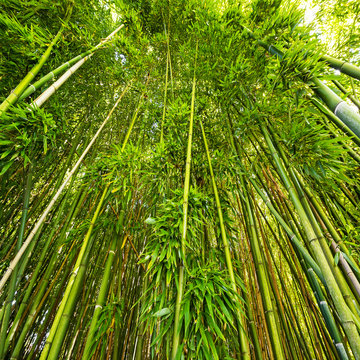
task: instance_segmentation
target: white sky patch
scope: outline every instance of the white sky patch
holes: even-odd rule
[[[315,20],[317,12],[318,12],[320,6],[316,5],[314,7],[312,3],[305,3],[307,4],[303,7],[305,8],[304,19],[305,24],[307,25],[311,23]]]
[[[117,23],[121,18],[121,14],[119,14],[116,10],[115,6],[111,6],[110,12],[111,10],[112,21],[113,19],[114,23]]]

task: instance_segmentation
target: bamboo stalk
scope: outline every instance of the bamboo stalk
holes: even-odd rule
[[[101,311],[105,303],[107,294],[109,290],[111,272],[113,261],[115,257],[115,253],[117,248],[118,239],[114,236],[109,249],[104,271],[98,296],[93,313],[86,341],[84,350],[81,358],[85,360],[90,359],[91,355],[91,348],[95,334],[98,320],[100,316]],[[120,227],[123,227],[123,221],[120,222]],[[123,216],[121,219],[123,220]]]
[[[234,274],[231,257],[229,243],[226,234],[220,200],[211,161],[210,154],[206,137],[203,124],[200,118],[199,118],[202,134],[205,149],[208,162],[209,169],[216,205],[219,220],[221,236],[223,243],[224,252],[226,261],[227,268],[231,282],[232,289],[236,294],[238,291]],[[238,326],[239,340],[241,348],[241,358],[245,360],[246,359],[250,359],[250,351],[249,344],[247,336],[245,329],[245,325],[243,319],[241,315],[240,309],[238,309],[237,314],[237,322]]]
[[[342,91],[345,95],[348,94],[348,93],[344,87],[342,86],[340,82],[336,80],[332,80],[332,81],[340,91]],[[347,97],[352,101],[354,105],[356,105],[360,110],[360,101],[354,96],[350,94]]]
[[[315,85],[314,90],[319,96],[326,104],[329,108],[348,128],[352,130],[357,137],[360,138],[360,115],[354,111],[347,103],[326,86],[323,82],[316,78],[312,78],[312,81]]]
[[[327,243],[321,231],[321,229],[310,207],[300,183],[296,173],[293,169],[289,167],[289,171],[290,177],[295,187],[303,207],[310,222],[319,242],[325,256],[333,273],[339,287],[350,309],[356,317],[356,307],[354,306],[355,300],[351,291],[347,284],[343,275],[340,271],[338,267],[333,267],[333,258],[331,252]],[[280,154],[284,163],[288,166],[287,159],[282,149],[278,147]],[[354,285],[356,286],[355,278],[354,280]]]
[[[61,35],[64,30],[64,25],[62,25],[60,29],[50,44],[47,49],[41,57],[39,61],[29,72],[19,84],[1,104],[0,107],[0,116],[6,113],[10,106],[14,105],[24,91],[40,70],[49,57],[52,49],[59,39]]]
[[[19,98],[19,102],[20,101],[29,96],[49,81],[58,75],[65,70],[69,68],[74,64],[93,54],[99,49],[111,40],[111,39],[124,25],[122,24],[109,35],[95,46],[89,50],[83,53],[64,63],[63,64],[47,74],[37,81],[29,86],[23,93]]]
[[[333,68],[353,78],[360,80],[360,68],[348,62],[340,60],[331,56],[327,55],[322,55],[320,59],[326,62]]]
[[[84,275],[89,254],[89,250],[91,247],[91,242],[90,240],[94,226],[102,207],[102,205],[108,192],[110,185],[107,184],[100,199],[81,247],[77,260],[72,271],[59,307],[40,357],[40,360],[51,359],[57,359],[61,344],[64,336],[65,336],[64,329],[66,325],[62,321],[64,311],[68,311],[74,302],[77,295],[77,290]],[[74,287],[75,291],[72,291]]]
[[[336,116],[324,105],[320,103],[317,99],[313,98],[311,100],[314,105],[324,114],[325,114],[328,119],[338,128],[344,132],[347,136],[349,136],[356,145],[360,146],[360,140],[354,132],[344,123]]]
[[[256,267],[256,271],[258,278],[262,297],[265,309],[265,313],[270,335],[270,338],[274,353],[275,359],[284,359],[284,356],[278,331],[275,320],[275,310],[273,307],[270,296],[271,292],[269,283],[267,277],[263,258],[258,236],[256,230],[256,226],[252,211],[253,211],[253,207],[248,196],[248,189],[245,182],[242,179],[242,185],[244,189],[246,213],[249,218],[250,232],[250,237],[249,237],[252,250],[254,255]]]
[[[164,133],[164,125],[166,113],[167,98],[168,82],[169,62],[170,53],[168,52],[170,51],[169,46],[169,41],[167,36],[167,52],[166,71],[165,80],[164,95],[163,112],[161,126],[160,143],[163,143]],[[166,27],[165,29],[165,35],[166,33]]]
[[[14,258],[11,262],[7,270],[3,276],[0,282],[0,291],[4,287],[7,281],[14,269],[21,259],[26,249],[29,245],[38,230],[51,210],[57,200],[67,184],[79,167],[82,161],[94,143],[104,127],[110,118],[115,109],[124,95],[128,89],[130,84],[125,87],[125,88],[113,107],[86,148],[56,193],[35,225],[20,249]]]
[[[243,211],[246,215],[248,220],[248,228],[249,240],[255,261],[256,269],[262,300],[264,304],[266,319],[273,351],[276,359],[285,359],[284,354],[280,339],[280,335],[276,323],[274,308],[270,298],[271,294],[270,286],[266,274],[263,257],[262,257],[258,235],[256,229],[256,223],[253,214],[253,208],[249,194],[249,190],[243,176],[240,176],[240,181],[243,192],[244,204]],[[231,121],[228,116],[228,127],[230,134],[231,142],[240,160],[240,150],[238,145],[234,138]]]
[[[59,89],[77,70],[88,60],[93,56],[93,52],[89,55],[85,56],[85,57],[78,61],[68,70],[56,81],[51,85],[39,96],[33,101],[31,105],[31,109],[34,110],[40,107]]]
[[[329,66],[353,78],[360,80],[360,68],[348,62],[340,60],[334,57],[325,54],[320,57],[321,60],[326,62]],[[244,25],[240,24],[245,31],[249,34],[252,39],[256,40],[258,44],[264,48],[272,54],[278,56],[283,55],[281,51],[274,46],[260,40],[256,38],[253,32]]]
[[[42,254],[32,275],[32,277],[15,318],[12,326],[9,332],[5,349],[7,349],[18,328],[20,328],[21,332],[17,339],[12,355],[12,359],[16,359],[20,356],[20,352],[22,348],[25,337],[35,317],[35,315],[44,293],[49,290],[49,280],[56,263],[57,253],[53,253],[50,259],[44,275],[39,279],[38,289],[33,292],[33,286],[37,280],[37,276],[42,267],[53,237],[55,231],[51,231],[49,239],[42,250]],[[74,201],[71,209],[69,218],[67,222],[64,226],[57,242],[59,245],[63,240],[68,226],[72,219],[75,218],[80,209],[82,202],[87,193],[80,188],[78,201]],[[60,206],[57,218],[54,224],[54,230],[55,230],[65,205],[66,196]],[[31,307],[29,309],[30,304],[29,300],[31,295],[32,295]],[[24,317],[27,312],[28,315],[24,323]]]
[[[192,88],[191,106],[188,136],[187,152],[185,174],[183,204],[183,224],[181,238],[181,257],[179,260],[179,267],[178,284],[175,308],[175,313],[173,331],[173,335],[171,359],[175,360],[178,352],[180,340],[179,325],[182,298],[184,289],[184,269],[186,258],[186,238],[187,232],[188,210],[188,202],[190,187],[190,180],[191,158],[192,146],[193,128],[195,105],[196,75],[196,64],[198,48],[198,42],[196,44],[195,67]]]
[[[105,197],[111,184],[108,184],[104,190],[97,209],[95,213],[87,234],[83,243],[77,262],[74,267],[75,269],[72,274],[73,278],[70,278],[63,298],[59,309],[57,313],[48,338],[40,359],[57,359],[69,324],[70,317],[73,312],[81,282],[85,274],[88,261],[86,253],[90,250],[87,244],[91,235],[92,229],[94,225]],[[140,109],[143,96],[141,96],[140,102],[135,112],[127,133],[125,137],[121,151],[124,150],[129,138],[139,110]],[[113,260],[113,254],[108,256],[109,262],[107,263],[108,267],[105,273],[106,276],[110,276],[111,265]],[[105,286],[98,301],[105,301],[106,292]],[[84,352],[85,356],[89,356],[90,347],[91,343],[89,342]],[[96,323],[94,322],[90,328],[92,335],[95,329]],[[98,310],[94,316],[96,321],[100,313]],[[113,109],[114,109],[121,98],[120,96]],[[147,84],[149,80],[149,75],[147,79]],[[56,342],[54,340],[56,335]]]
[[[278,168],[281,177],[300,218],[305,230],[309,244],[313,250],[317,261],[322,270],[323,275],[329,292],[337,310],[352,350],[356,359],[360,359],[360,338],[356,328],[352,314],[346,303],[333,275],[329,265],[323,253],[315,233],[309,221],[292,184],[289,179],[272,142],[266,129],[262,124],[261,126],[264,136],[274,160]]]
[[[350,106],[338,96],[316,77],[312,77],[311,80],[314,85],[314,90],[317,94],[326,104],[330,109],[341,121],[343,123],[352,130],[357,137],[360,138],[360,115],[352,110]],[[255,38],[254,34],[249,29],[242,25],[243,28],[249,33],[252,38],[256,40],[258,44],[271,54],[274,55],[280,59],[282,59],[284,55],[282,52],[275,47]],[[352,64],[347,64],[346,68],[354,70],[350,65]],[[356,69],[358,70],[360,75],[360,69]]]
[[[14,297],[16,285],[18,274],[19,264],[14,269],[11,277],[10,284],[8,291],[8,295],[5,304],[4,314],[3,315],[1,324],[0,343],[0,359],[4,358],[5,345],[6,337],[8,329],[11,312],[11,307]],[[32,185],[32,175],[33,177],[32,169],[33,165],[31,164],[29,168],[24,187],[24,193],[23,208],[20,226],[19,231],[18,240],[16,246],[16,250],[19,251],[23,242],[23,240],[28,213],[30,197]]]

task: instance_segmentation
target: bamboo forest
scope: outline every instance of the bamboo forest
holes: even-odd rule
[[[356,0],[0,0],[0,360],[60,359],[167,360],[197,359],[216,360],[301,360],[360,360],[360,2]]]

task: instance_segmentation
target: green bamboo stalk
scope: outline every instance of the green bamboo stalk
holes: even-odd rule
[[[291,345],[293,345],[293,340],[290,334],[289,328],[285,318],[285,310],[283,305],[281,301],[281,297],[277,283],[272,263],[274,263],[276,269],[277,269],[275,261],[272,252],[270,255],[269,247],[270,247],[268,239],[264,232],[264,228],[261,221],[257,204],[256,205],[254,195],[252,192],[252,198],[255,205],[255,213],[259,227],[260,232],[263,245],[264,253],[266,257],[267,264],[269,277],[269,281],[277,308],[279,309],[276,313],[278,314],[280,322],[279,331],[283,330],[287,341],[283,338],[284,351],[291,352],[292,358],[296,358],[295,352],[295,347]],[[289,358],[289,354],[285,354],[285,358]],[[281,277],[281,274],[278,273],[278,276]]]
[[[326,324],[330,334],[334,343],[340,359],[347,360],[348,358],[340,333],[337,327],[329,308],[328,304],[324,295],[312,271],[308,271],[309,276],[309,280],[314,290],[314,294],[317,299],[321,313],[322,313]]]
[[[23,348],[26,337],[27,336],[31,326],[33,324],[36,317],[39,313],[42,304],[47,297],[49,289],[51,289],[50,280],[51,275],[56,263],[57,257],[55,253],[54,253],[49,261],[49,265],[40,281],[38,289],[29,305],[31,305],[25,320],[18,324],[21,326],[21,331],[16,340],[15,345],[13,351],[11,355],[11,360],[16,360],[20,358],[22,349]],[[7,349],[9,346],[10,336],[14,336],[12,331],[9,335],[7,342]],[[21,305],[25,306],[24,312],[27,304]],[[62,274],[63,278],[66,274]]]
[[[327,287],[340,318],[341,322],[350,344],[352,350],[356,359],[360,359],[360,338],[355,325],[352,312],[350,310],[347,305],[333,275],[329,265],[322,251],[316,235],[301,203],[280,159],[264,125],[260,125],[270,151],[278,169],[280,175],[282,179],[299,216],[307,236],[308,242],[314,253],[318,264],[321,268]]]
[[[360,68],[348,62],[340,60],[334,57],[325,54],[320,57],[321,60],[326,62],[329,66],[353,78],[360,80]],[[252,39],[256,40],[258,44],[264,48],[272,54],[278,56],[283,55],[283,53],[278,49],[276,47],[256,38],[253,32],[244,25],[240,24],[245,31],[249,34]]]
[[[342,86],[340,82],[336,80],[332,80],[332,81],[340,91],[342,91],[345,95],[348,94],[348,96],[347,96],[353,103],[355,105],[360,109],[360,101],[354,96],[348,93],[344,87],[345,86]]]
[[[73,159],[76,149],[81,137],[81,132],[79,132],[72,144],[71,149],[68,156],[66,161],[60,173],[57,177],[53,177],[53,181],[56,184],[52,184],[49,188],[53,187],[53,194],[55,194],[62,182],[67,170],[69,165]],[[22,277],[23,270],[22,269],[26,267],[27,262],[30,260],[33,248],[34,248],[36,241],[33,241],[28,248],[25,256],[22,262],[19,273],[18,278]],[[29,213],[29,217],[33,216],[37,206],[33,206],[33,210]],[[52,236],[55,232],[56,225],[54,223],[53,228],[51,233],[50,238],[52,238]],[[68,188],[72,188],[73,181],[77,174],[75,173]],[[65,199],[68,195],[68,192],[66,192]],[[62,207],[64,200],[61,201]],[[42,250],[46,253],[46,249]]]
[[[35,109],[42,106],[68,79],[89,59],[94,55],[94,52],[93,52],[79,60],[56,81],[51,85],[37,98],[33,101],[31,105],[31,109]],[[122,26],[116,30],[114,31],[118,31]],[[109,35],[110,37],[113,33]]]
[[[61,317],[56,328],[55,338],[50,342],[49,338],[51,334],[51,330],[49,336],[46,341],[45,346],[50,343],[50,348],[47,359],[58,359],[60,352],[62,346],[76,305],[77,300],[81,291],[84,281],[85,276],[90,259],[91,251],[94,241],[95,236],[90,234],[89,242],[86,247],[83,257],[81,252],[81,248],[75,267],[75,271],[72,272],[68,285],[72,282],[71,276],[76,272],[77,272],[65,305],[62,312]],[[61,309],[64,299],[62,299],[58,312]],[[52,329],[56,323],[56,317],[55,319],[51,329]],[[79,256],[82,256],[80,263],[79,261]],[[101,256],[96,259],[100,261]],[[93,218],[94,222],[90,226],[97,221]],[[104,190],[103,195],[107,195]],[[78,269],[76,265],[79,264]],[[97,268],[96,265],[93,270]],[[41,359],[43,355],[42,353],[40,359]],[[64,295],[66,294],[66,289]],[[56,316],[58,315],[57,311]]]
[[[317,214],[326,227],[330,234],[333,239],[332,246],[338,249],[338,247],[342,250],[351,261],[352,265],[360,275],[360,270],[356,262],[353,258],[343,241],[318,201],[315,196],[310,190],[308,186],[305,185],[302,179],[298,175],[298,179],[308,198]],[[342,254],[340,254],[340,259],[342,263],[341,259],[345,260],[344,264],[348,272],[350,271],[353,276],[355,274],[345,265],[345,261],[347,263]],[[355,281],[351,280],[354,284],[354,286],[359,294],[360,296],[359,289],[358,281],[356,285]],[[335,251],[338,252],[339,250]]]
[[[253,208],[248,195],[249,190],[245,181],[241,178],[241,183],[244,190],[243,194],[245,198],[245,205],[246,209],[242,209],[247,215],[250,227],[249,232],[249,237],[252,250],[256,266],[256,271],[259,283],[261,294],[265,309],[265,314],[269,331],[270,338],[275,358],[278,359],[284,359],[283,349],[282,348],[280,338],[275,319],[275,311],[271,299],[271,292],[269,282],[266,275],[266,271],[258,237],[255,220],[253,214]]]
[[[168,82],[169,62],[169,42],[167,37],[167,52],[166,71],[165,80],[164,95],[163,112],[161,126],[160,143],[163,143],[164,131],[164,125],[166,112],[167,98]],[[165,35],[166,33],[166,27],[165,29]]]
[[[103,46],[111,40],[111,39],[124,25],[122,24],[109,35],[98,44],[89,50],[84,52],[70,60],[64,63],[63,64],[47,74],[37,81],[29,86],[23,93],[19,98],[19,102],[20,101],[29,96],[49,81],[54,78],[65,70],[69,68],[74,64],[78,62],[88,56],[94,53]]]
[[[307,278],[324,318],[326,326],[333,340],[334,344],[340,344],[336,346],[336,349],[340,354],[340,359],[343,354],[343,347],[342,340],[339,336],[339,331],[331,313],[328,305],[324,296],[317,278],[315,275],[314,270],[308,265],[303,256],[299,253],[298,249],[294,248],[294,250],[300,260],[300,264]]]
[[[285,286],[284,288],[284,294],[289,305],[294,303],[294,302],[298,304],[298,311],[296,315],[292,319],[298,328],[302,328],[301,327],[299,319],[300,315],[302,316],[305,321],[305,327],[308,333],[312,335],[310,339],[311,344],[313,349],[314,355],[311,354],[310,347],[303,334],[303,332],[300,332],[300,336],[301,342],[305,349],[306,356],[311,359],[315,356],[316,359],[323,359],[323,353],[322,349],[324,349],[323,343],[326,342],[326,338],[322,338],[321,342],[319,341],[320,335],[317,327],[315,326],[311,317],[312,313],[309,314],[309,310],[305,312],[303,307],[305,306],[304,301],[308,300],[304,295],[301,291],[296,292],[290,299],[290,295]],[[306,314],[310,315],[310,321],[307,320]],[[332,352],[324,352],[329,356]],[[311,324],[311,329],[310,326],[309,321]]]
[[[324,61],[333,68],[353,78],[360,80],[360,68],[348,62],[340,60],[334,57],[327,55],[322,55],[320,59]]]
[[[118,238],[114,236],[109,249],[104,271],[99,292],[99,293],[93,313],[87,337],[83,354],[82,359],[86,360],[91,358],[91,347],[92,347],[98,321],[102,309],[105,303],[107,295],[109,290],[111,271],[115,254],[117,248]],[[123,217],[121,217],[119,221],[120,221],[120,228],[124,227],[123,226]]]
[[[317,94],[326,104],[329,108],[341,121],[343,123],[352,130],[357,137],[360,138],[360,115],[352,110],[352,108],[343,100],[331,90],[322,82],[316,77],[312,77],[311,80],[314,85],[314,90]],[[249,33],[252,38],[256,40],[258,44],[271,54],[274,55],[280,59],[282,59],[284,55],[282,52],[275,47],[255,38],[254,34],[249,29],[242,25],[243,28]],[[345,67],[350,70],[350,66]],[[358,69],[359,73],[360,75],[360,69]]]
[[[172,100],[174,100],[174,89],[173,74],[171,57],[170,42],[170,15],[168,21],[168,25],[167,34],[166,32],[166,28],[164,25],[165,36],[166,34],[167,46],[168,52],[167,56],[167,60],[169,64],[169,69],[171,88],[172,96]]]
[[[301,350],[305,352],[305,356],[311,358],[309,351],[306,340],[304,340],[302,333],[298,334],[298,331],[290,331],[290,329],[293,325],[296,315],[292,307],[288,301],[288,307],[285,307],[284,301],[282,301],[280,295],[277,297],[277,301],[280,307],[284,308],[286,317],[283,321],[287,338],[290,338],[290,343],[294,341],[292,334],[294,332],[297,340],[301,348]],[[279,237],[283,238],[280,233],[278,237],[268,220],[266,216],[259,206],[257,208],[260,212],[267,226],[270,230],[292,273],[292,278],[300,285],[301,289],[305,288],[301,274],[298,270],[296,262],[297,258],[292,257],[287,254],[286,249],[290,249],[285,244],[280,242]],[[268,252],[276,269],[283,291],[286,293],[287,291],[284,279],[283,278],[283,273],[278,267],[275,261],[273,252]],[[269,241],[266,241],[266,247],[269,248]],[[271,285],[275,284],[275,282],[271,280]],[[293,350],[291,344],[290,346],[293,356]],[[280,315],[282,316],[282,311],[280,311]],[[288,300],[288,296],[286,296],[286,300]],[[295,350],[299,352],[299,348]],[[270,263],[270,260],[267,262]],[[290,319],[287,321],[285,320]]]
[[[352,139],[352,140],[356,145],[360,146],[360,140],[352,130],[346,125],[336,116],[324,105],[319,101],[315,98],[310,99],[314,105],[332,122],[335,126],[341,130]]]
[[[343,352],[344,346],[338,329],[331,313],[328,305],[324,296],[317,278],[314,271],[307,263],[297,248],[294,248],[295,253],[297,254],[300,261],[300,264],[308,280],[317,301],[320,309],[323,314],[324,320],[330,334],[333,340],[334,344],[338,344],[336,347],[336,352],[337,350],[341,359],[347,359],[347,357],[341,357],[344,356]],[[299,273],[299,272],[292,269],[292,273]],[[291,264],[288,260],[288,264],[291,265]],[[279,249],[282,249],[281,245]]]
[[[311,287],[318,302],[320,310],[323,314],[325,321],[327,327],[336,346],[336,351],[338,352],[340,359],[348,359],[340,334],[338,330],[335,322],[331,314],[329,307],[323,294],[320,286],[316,277],[313,269],[306,264],[304,258],[296,247],[294,247],[295,252],[297,253],[300,259],[300,263],[303,270],[309,281]],[[294,276],[296,278],[295,274],[299,274],[299,272],[292,268],[292,264],[288,259],[287,261]],[[284,254],[283,246],[278,242],[279,247]],[[263,213],[263,216],[267,223],[268,223],[266,218]],[[279,271],[279,275],[281,274]],[[270,224],[267,225],[270,226]]]
[[[145,323],[143,321],[140,325],[138,332],[137,345],[135,355],[135,360],[142,360],[143,358],[143,348],[145,327]],[[145,276],[143,286],[143,290],[146,290],[148,287],[148,277]]]
[[[304,192],[298,179],[297,175],[294,170],[289,165],[286,156],[281,148],[274,141],[276,145],[284,163],[289,169],[290,178],[295,186],[298,196],[315,233],[319,243],[337,282],[338,286],[344,297],[351,311],[352,311],[355,317],[357,313],[355,305],[354,306],[355,300],[351,291],[343,275],[340,271],[339,267],[335,266],[334,265],[333,257],[329,248],[328,244],[323,235],[320,226],[316,220],[314,215],[305,196]],[[353,278],[354,282],[354,286],[359,288],[358,284],[355,278]],[[343,263],[345,266],[345,259]],[[353,275],[351,272],[349,275]]]
[[[29,72],[24,78],[10,94],[0,105],[0,116],[6,113],[10,106],[14,105],[24,91],[40,70],[49,57],[52,49],[59,39],[61,35],[64,30],[64,25],[62,25],[60,29],[42,56],[39,61]]]
[[[59,309],[57,313],[48,338],[45,346],[40,358],[41,360],[50,359],[57,359],[63,342],[76,301],[82,280],[85,274],[88,259],[85,259],[85,251],[88,251],[87,243],[91,235],[92,230],[101,207],[102,203],[109,188],[110,184],[108,184],[105,188],[98,206],[82,246],[75,268],[70,279]],[[144,96],[142,95],[139,104],[135,112],[127,133],[125,137],[121,151],[124,150],[129,138],[140,108],[141,106],[141,102]],[[110,275],[110,268],[114,257],[109,255],[109,268],[105,274]],[[109,114],[110,116],[121,98],[121,96]],[[94,331],[96,324],[95,322],[90,330]],[[104,290],[102,297],[106,295]],[[147,84],[149,80],[149,75],[146,83]],[[104,301],[105,297],[99,300]],[[99,311],[96,316],[100,315]],[[84,260],[80,258],[84,256]],[[90,351],[89,347],[86,351]],[[56,335],[56,342],[54,340]],[[90,347],[90,342],[88,346]]]
[[[26,98],[32,94],[37,90],[39,89],[48,82],[54,78],[65,70],[71,67],[71,66],[94,52],[94,48],[81,54],[66,62],[52,71],[47,74],[40,79],[29,86],[23,93],[19,98],[19,102],[20,101]]]
[[[145,86],[145,88],[141,94],[139,100],[138,105],[135,111],[131,121],[127,132],[123,141],[123,145],[122,146],[121,151],[125,151],[124,150],[128,141],[134,125],[143,102],[146,89],[147,86],[150,78],[150,74],[149,76],[148,74]]]
[[[0,282],[0,289],[1,291],[14,269],[21,259],[26,249],[29,245],[38,230],[51,210],[56,201],[57,200],[69,181],[77,170],[82,162],[82,161],[94,143],[104,127],[110,118],[113,112],[126,92],[130,86],[130,84],[125,87],[125,88],[113,107],[84,151],[56,193],[37,222],[34,226],[26,240],[14,258],[11,262],[7,270],[3,276]]]
[[[117,270],[118,268],[117,275],[117,279],[116,283],[117,287],[116,292],[117,298],[121,299],[122,293],[122,278],[124,263],[122,262],[122,258],[118,252],[118,257],[116,265]],[[120,354],[119,343],[121,338],[120,335],[120,329],[121,331],[119,324],[115,323],[114,336],[114,343],[112,353],[113,360],[119,360],[119,352]],[[126,263],[126,248],[124,257]],[[120,216],[121,218],[121,214],[124,212],[120,212]]]
[[[331,90],[322,82],[318,79],[314,77],[312,81],[314,84],[314,90],[319,96],[326,104],[333,113],[360,139],[360,116],[358,113],[354,112],[352,108],[342,99]]]
[[[185,254],[186,250],[187,220],[188,222],[188,202],[190,186],[190,180],[191,158],[192,146],[193,128],[195,104],[196,76],[196,66],[198,47],[198,43],[196,43],[195,67],[192,88],[192,92],[190,116],[188,138],[187,152],[185,174],[183,204],[183,224],[181,238],[181,257],[179,260],[179,272],[177,294],[175,308],[175,313],[173,331],[173,335],[171,359],[175,360],[177,354],[179,349],[180,336],[179,327],[179,323],[181,308],[181,304],[184,288],[184,269],[186,258]]]
[[[54,292],[47,300],[47,306],[41,311],[41,307],[43,304],[43,300],[40,301],[39,307],[35,312],[33,316],[37,316],[42,317],[42,321],[39,328],[37,328],[36,339],[26,359],[28,360],[40,357],[38,355],[34,355],[42,349],[43,340],[49,328],[49,324],[55,313],[64,290],[65,285],[71,271],[76,260],[75,253],[74,256],[69,262],[65,264],[66,268],[59,279],[56,283],[52,282],[51,286],[55,287],[54,288]],[[12,356],[11,360],[17,360],[20,358],[13,358]],[[31,340],[35,340],[34,338]]]
[[[105,188],[100,199],[83,242],[76,262],[67,284],[65,291],[48,336],[40,357],[40,360],[51,359],[57,359],[62,343],[63,337],[66,334],[63,332],[64,326],[62,320],[64,311],[68,310],[67,303],[71,304],[74,302],[77,295],[77,290],[80,283],[78,279],[82,279],[86,266],[89,249],[92,245],[90,240],[95,223],[99,215],[110,185],[108,184]],[[60,340],[58,339],[60,331],[62,336]],[[77,276],[78,272],[80,276]]]
[[[18,264],[14,269],[14,271],[12,274],[8,291],[8,294],[2,319],[1,327],[0,340],[0,360],[4,357],[5,344],[9,323],[11,312],[11,307],[14,297],[15,292],[19,266]],[[27,218],[32,185],[32,169],[34,165],[30,164],[24,187],[24,194],[23,207],[21,221],[19,231],[18,240],[16,246],[16,251],[19,251],[23,242],[23,240]]]
[[[250,177],[249,180],[253,186],[273,215],[283,228],[288,235],[290,240],[293,244],[304,257],[316,274],[321,281],[325,284],[325,279],[320,268],[304,246],[301,243],[298,238],[285,221],[266,196],[256,183],[255,180]]]
[[[94,55],[94,53],[90,53],[92,54],[87,55],[77,62],[68,70],[56,81],[51,85],[40,95],[33,101],[30,107],[33,110],[40,107],[59,89],[77,70],[88,60]]]
[[[248,233],[249,239],[253,254],[256,266],[256,271],[262,298],[266,312],[266,320],[268,327],[271,342],[274,355],[277,359],[284,359],[284,355],[280,340],[280,336],[275,319],[275,313],[271,299],[271,293],[268,279],[266,273],[260,247],[258,236],[256,230],[255,220],[253,214],[253,208],[250,200],[248,188],[243,176],[240,177],[240,182],[243,189],[243,211],[246,215],[247,219]],[[237,154],[240,160],[240,151],[239,144],[235,141],[230,117],[227,117],[227,125],[232,145]]]
[[[256,360],[263,360],[263,355],[259,340],[259,336],[257,332],[254,313],[251,303],[251,295],[249,296],[248,294],[251,290],[249,285],[246,281],[246,271],[245,268],[243,272],[244,276],[244,288],[248,290],[241,289],[241,296],[243,297],[246,310],[247,322],[252,341],[252,344],[254,348],[254,352]],[[236,259],[239,263],[245,263],[245,254],[248,251],[241,251],[242,256],[240,259],[240,252],[235,250],[234,254]],[[241,217],[241,213],[237,213],[238,217],[239,224],[243,225],[247,240],[248,238],[246,231],[247,226],[244,217]],[[237,193],[236,198],[238,202],[238,208],[241,209],[240,201]],[[241,248],[245,249],[245,245],[246,241],[239,244]],[[248,278],[252,278],[251,277],[248,273]]]
[[[257,332],[258,338],[261,343],[262,352],[263,356],[269,359],[274,360],[274,357],[270,339],[269,331],[266,320],[264,306],[259,289],[260,289],[258,279],[256,275],[256,266],[253,252],[251,251],[250,236],[250,225],[246,210],[245,199],[240,195],[241,192],[239,187],[236,195],[239,213],[242,213],[244,227],[246,250],[245,250],[249,257],[247,272],[249,280],[247,289],[252,302],[251,306],[256,319],[257,327]]]
[[[225,258],[228,271],[231,282],[232,287],[234,292],[237,293],[238,291],[234,274],[231,257],[229,243],[226,234],[220,200],[211,161],[209,149],[203,124],[200,118],[199,118],[205,150],[208,162],[209,170],[217,209],[220,227],[221,236],[223,243]],[[250,351],[249,344],[247,336],[245,329],[245,325],[239,309],[238,308],[237,315],[237,319],[239,339],[240,344],[241,348],[241,358],[245,360],[246,359],[250,359]]]
[[[5,349],[8,349],[9,345],[13,338],[19,326],[21,326],[21,331],[12,354],[12,359],[18,359],[27,333],[32,323],[43,295],[48,288],[50,277],[55,266],[57,258],[57,252],[53,253],[48,263],[45,273],[39,281],[39,287],[35,295],[32,292],[39,273],[42,267],[53,237],[56,228],[63,213],[66,201],[66,197],[65,196],[59,208],[58,215],[53,225],[53,228],[49,236],[49,239],[42,250],[41,256],[34,271],[30,282],[21,303],[6,341]],[[82,202],[86,196],[86,192],[81,189],[78,193],[77,199],[75,199],[69,212],[70,216],[63,228],[55,245],[56,249],[57,244],[61,244],[65,238],[66,232],[70,223],[77,215],[80,210]],[[31,306],[30,308],[25,322],[19,323],[24,314],[29,304],[29,299],[32,294]],[[69,189],[72,188],[73,179]],[[68,190],[67,195],[70,194]]]

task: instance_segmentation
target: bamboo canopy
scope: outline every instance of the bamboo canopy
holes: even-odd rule
[[[317,2],[285,0],[189,0],[95,1],[26,2],[15,0],[0,4],[0,324],[0,360],[110,359],[121,360],[164,359],[249,360],[308,359],[360,360],[360,117],[359,113],[360,71],[360,8],[356,1]]]

